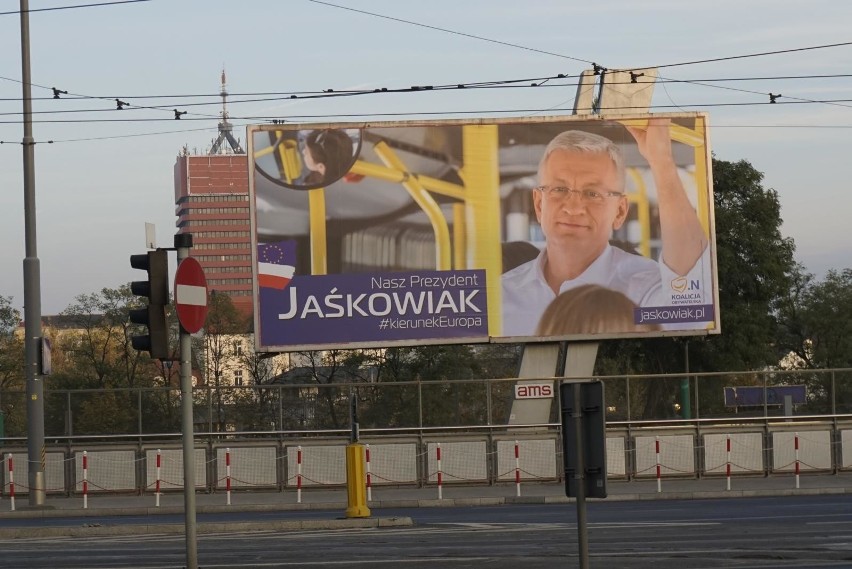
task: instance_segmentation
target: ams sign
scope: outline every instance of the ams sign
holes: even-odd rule
[[[550,398],[554,396],[554,388],[552,383],[524,383],[515,385],[515,399]]]

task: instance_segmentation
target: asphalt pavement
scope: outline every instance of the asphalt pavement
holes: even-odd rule
[[[310,517],[282,522],[252,522],[199,524],[199,533],[234,530],[251,531],[259,526],[268,529],[327,529],[349,527],[374,527],[412,525],[411,519],[382,517],[382,509],[393,508],[487,506],[517,503],[536,504],[569,503],[574,501],[566,497],[563,484],[554,482],[522,482],[519,488],[516,484],[482,485],[444,484],[440,490],[434,485],[423,487],[372,487],[367,505],[371,515],[364,517],[347,517],[348,496],[346,487],[302,489],[301,496],[294,488],[279,492],[267,490],[233,490],[229,498],[226,492],[196,493],[196,513],[201,514],[218,514],[230,512],[313,512]],[[11,498],[5,494],[0,501],[0,537],[10,538],[39,535],[82,535],[128,533],[176,533],[184,531],[184,497],[182,491],[162,493],[157,507],[155,495],[90,494],[84,507],[84,496],[48,495],[44,505],[31,507],[27,495],[16,496],[15,511],[11,511]],[[825,473],[801,475],[797,481],[795,475],[749,476],[731,477],[729,491],[726,477],[678,478],[630,480],[608,480],[606,501],[631,501],[677,499],[706,499],[852,493],[852,473],[837,474]],[[112,524],[109,519],[119,517],[135,523]],[[44,527],[34,526],[33,519],[44,518]],[[62,518],[68,519],[68,525],[62,525]],[[157,515],[165,515],[159,522]],[[599,499],[589,498],[590,503]]]

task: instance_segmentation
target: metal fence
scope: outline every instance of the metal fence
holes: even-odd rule
[[[561,480],[561,424],[555,398],[548,418],[536,424],[508,425],[518,379],[279,385],[240,387],[198,387],[193,390],[196,451],[194,466],[199,487],[215,493],[225,485],[225,456],[231,457],[234,487],[286,490],[296,487],[341,486],[344,482],[343,453],[350,434],[350,402],[356,398],[362,441],[373,445],[372,479],[376,485],[434,486],[439,469],[447,483],[486,484]],[[601,378],[606,388],[608,476],[630,479],[661,477],[740,476],[852,470],[852,369],[829,370],[779,371]],[[181,489],[183,468],[180,438],[180,392],[175,387],[101,390],[49,390],[45,391],[46,488],[51,493],[79,494],[84,480],[91,492],[149,492],[160,485],[164,491]],[[0,405],[5,421],[5,438],[1,438],[0,496],[10,490],[12,459],[20,493],[26,493],[27,467],[25,392],[0,391]],[[437,461],[436,449],[443,446],[443,464]]]
[[[197,387],[193,391],[195,432],[199,437],[245,436],[249,437],[291,433],[316,434],[348,431],[350,424],[350,400],[355,397],[358,403],[358,418],[362,431],[409,433],[481,428],[506,425],[512,408],[516,379],[481,379],[467,380],[245,386]],[[832,417],[852,413],[852,369],[794,371],[772,371],[653,376],[610,376],[601,378],[605,384],[608,425],[640,425],[652,422],[693,422],[705,419]],[[180,391],[172,386],[163,388],[54,390],[45,390],[45,435],[47,439],[90,440],[106,437],[168,438],[180,431]],[[5,438],[12,441],[26,436],[26,393],[22,391],[0,391],[0,409],[5,419]],[[558,405],[554,402],[549,416],[533,426],[547,428],[559,422]]]
[[[792,418],[708,419],[677,422],[655,422],[640,426],[616,423],[609,426],[606,441],[607,476],[613,479],[658,479],[694,477],[727,477],[729,490],[731,477],[782,475],[790,477],[791,489],[798,486],[799,473],[835,473],[852,470],[852,415],[827,418],[803,417]],[[441,484],[488,485],[564,481],[560,424],[519,428],[501,426],[435,431],[406,435],[376,431],[363,433],[362,442],[367,443],[366,466],[373,487],[436,487]],[[345,450],[348,442],[346,434],[268,434],[247,437],[234,434],[197,440],[192,464],[198,489],[213,493],[229,489],[281,491],[343,487],[346,481]],[[45,456],[45,488],[49,494],[79,495],[113,492],[151,495],[183,489],[183,455],[179,435],[142,437],[136,442],[121,441],[122,435],[85,440],[53,439],[47,446]],[[28,461],[26,445],[8,440],[0,448],[0,496],[28,493]]]

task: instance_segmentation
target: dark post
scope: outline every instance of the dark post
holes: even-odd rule
[[[37,254],[34,149],[35,143],[32,131],[32,109],[29,24],[29,13],[28,0],[20,0],[22,69],[23,117],[24,134],[22,142],[24,177],[25,239],[25,258],[23,264],[24,291],[25,357],[25,370],[27,401],[28,477],[30,507],[44,506],[46,493],[45,482],[44,401],[44,383],[39,370],[39,356],[41,335],[40,263]]]
[[[350,400],[350,416],[351,430],[350,443],[356,443],[359,441],[359,424],[357,412],[357,393],[353,393]]]
[[[183,444],[185,532],[186,562],[187,569],[198,569],[196,507],[194,457],[193,408],[192,374],[191,359],[191,336],[180,325],[180,353],[181,419]],[[189,250],[192,246],[192,234],[175,234],[174,239],[178,265],[189,256]]]
[[[578,532],[578,551],[581,569],[588,569],[588,536],[586,502],[586,496],[606,498],[605,406],[602,381],[571,381],[560,384],[560,392],[564,469],[566,492],[567,497],[576,497]]]

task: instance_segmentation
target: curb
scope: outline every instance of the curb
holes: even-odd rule
[[[335,529],[353,529],[399,527],[409,527],[415,525],[410,517],[394,517],[390,518],[367,518],[282,521],[197,523],[197,531],[198,535],[207,534],[234,533],[256,531],[293,531]],[[95,537],[141,535],[172,535],[185,533],[185,525],[181,523],[161,524],[127,524],[115,525],[92,523],[79,526],[0,528],[0,538],[7,539],[65,537]]]
[[[591,503],[605,501],[614,502],[664,500],[725,499],[792,496],[797,495],[839,495],[852,494],[852,488],[836,487],[821,488],[752,490],[730,490],[678,491],[611,494],[606,498],[586,498]],[[574,503],[575,499],[560,495],[533,496],[479,497],[436,499],[404,499],[372,500],[368,505],[372,510],[391,509],[495,506],[509,504],[526,504],[533,505]],[[0,522],[7,520],[73,518],[95,518],[137,516],[183,515],[183,506],[71,509],[56,509],[49,506],[45,508],[22,508],[13,512],[0,512]],[[269,504],[201,505],[195,511],[200,514],[218,514],[238,512],[328,511],[333,510],[345,512],[348,503],[328,501],[297,504]],[[257,526],[266,529],[276,529],[277,524],[303,524],[303,527],[293,527],[288,529],[310,529],[305,526],[310,521],[280,522],[270,521]],[[29,531],[48,528],[26,528],[21,531]],[[343,519],[351,524],[360,520],[354,519]],[[142,528],[147,524],[142,523],[131,527]],[[169,524],[156,526],[161,529]],[[99,525],[92,523],[90,528]],[[363,519],[369,523],[371,518]],[[0,532],[7,531],[0,527]]]

